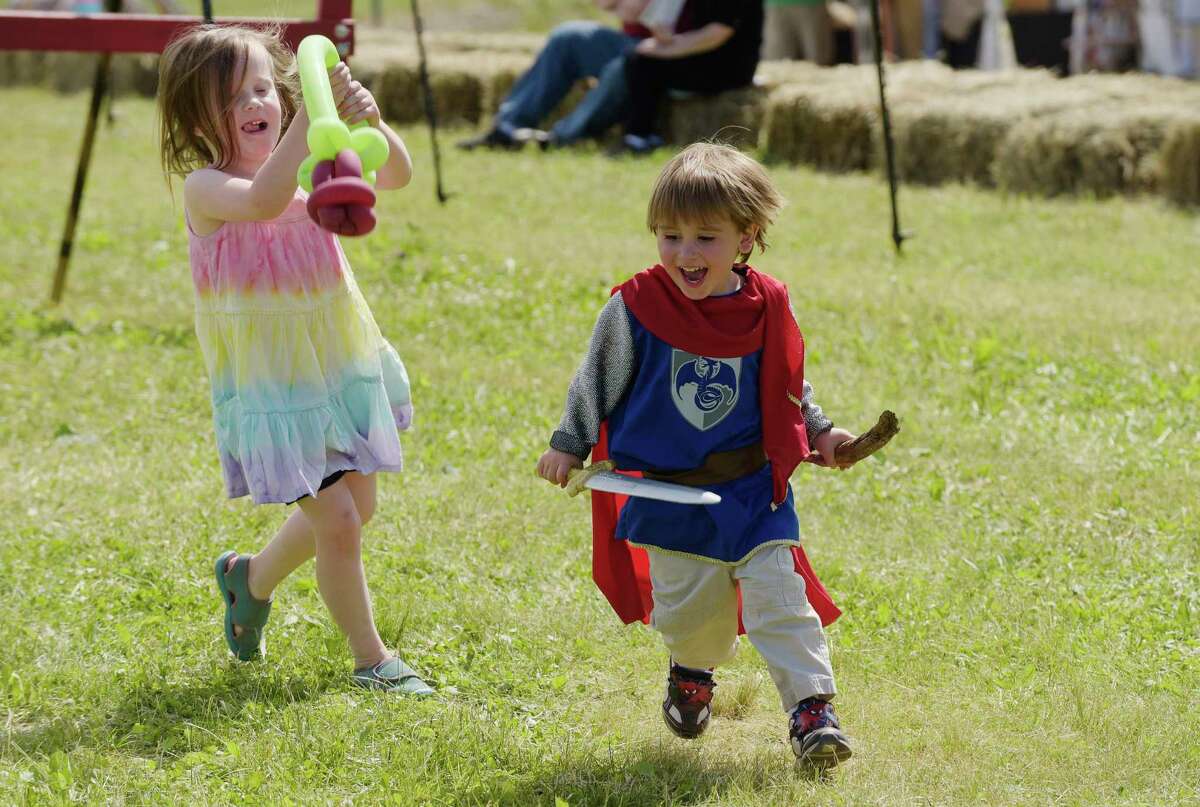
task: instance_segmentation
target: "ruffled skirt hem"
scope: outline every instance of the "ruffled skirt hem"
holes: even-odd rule
[[[407,428],[413,419],[411,402],[391,403],[380,377],[355,379],[321,405],[290,412],[245,412],[236,396],[215,407],[214,414],[219,454],[228,498],[237,498],[249,495],[256,504],[293,502],[305,496],[316,496],[323,479],[339,471],[355,471],[366,475],[380,471],[402,471],[403,462],[398,430]]]

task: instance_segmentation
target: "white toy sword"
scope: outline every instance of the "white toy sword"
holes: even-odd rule
[[[646,498],[682,504],[711,505],[721,502],[721,497],[713,492],[683,485],[623,475],[614,471],[614,464],[610,459],[591,464],[586,468],[569,470],[566,492],[573,497],[585,488],[629,496]]]
[[[647,498],[684,504],[712,505],[721,502],[721,497],[713,492],[689,486],[623,475],[614,471],[614,463],[610,460],[604,460],[583,468],[569,470],[566,492],[573,497],[586,488],[630,496]],[[885,410],[871,429],[852,440],[838,445],[834,451],[837,464],[848,466],[864,459],[886,445],[899,431],[898,419],[892,411]],[[819,455],[813,454],[810,460],[815,462]]]

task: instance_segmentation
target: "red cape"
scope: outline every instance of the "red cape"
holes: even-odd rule
[[[760,388],[764,447],[773,469],[773,502],[783,503],[792,470],[810,454],[800,402],[803,394],[803,339],[791,312],[785,285],[747,266],[744,286],[739,294],[693,301],[685,297],[662,266],[656,264],[612,290],[621,292],[626,307],[655,337],[685,351],[714,358],[734,358],[762,349]],[[645,551],[615,538],[616,521],[627,497],[592,490],[593,542],[593,579],[625,624],[638,620],[648,623],[652,604],[649,564]],[[825,626],[834,621],[841,613],[810,566],[801,546],[792,547],[796,572],[804,578],[808,598]],[[607,459],[607,429],[602,426],[599,441],[592,451],[592,462]]]

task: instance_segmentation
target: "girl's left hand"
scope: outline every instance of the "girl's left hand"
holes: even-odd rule
[[[371,92],[351,76],[349,69],[344,62],[339,62],[330,72],[331,89],[334,97],[338,99],[338,115],[349,126],[364,120],[372,126],[378,126],[380,119],[380,110]]]

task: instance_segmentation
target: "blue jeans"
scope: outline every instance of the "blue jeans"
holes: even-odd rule
[[[495,127],[509,135],[517,128],[538,126],[582,78],[594,77],[599,81],[571,112],[552,127],[551,132],[559,142],[564,143],[599,134],[622,118],[628,110],[629,98],[624,71],[624,55],[638,40],[620,31],[591,22],[577,21],[564,23],[554,29],[532,67],[519,79],[500,106],[495,119]]]
[[[941,10],[939,0],[923,0],[922,6],[923,26],[923,54],[925,58],[936,59],[940,48],[941,40],[940,32]]]

